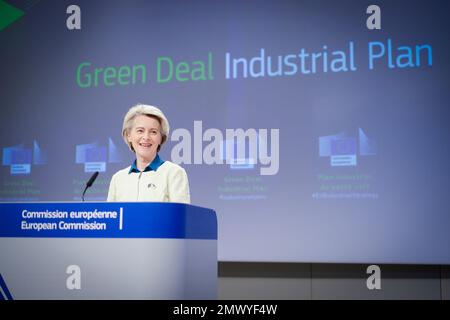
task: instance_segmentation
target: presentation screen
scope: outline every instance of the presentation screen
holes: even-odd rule
[[[58,201],[79,201],[87,181],[96,170],[100,175],[84,197],[86,201],[106,201],[111,175],[130,165],[136,159],[121,137],[124,114],[137,103],[157,106],[166,114],[171,128],[168,140],[159,153],[161,158],[181,165],[188,173],[192,204],[215,209],[218,220],[220,261],[450,264],[450,199],[449,195],[450,117],[450,44],[448,40],[450,1],[361,1],[356,0],[210,1],[22,1],[0,0],[0,94],[1,202]]]

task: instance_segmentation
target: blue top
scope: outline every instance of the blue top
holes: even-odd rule
[[[156,171],[165,161],[160,158],[158,154],[157,154],[153,161],[145,168],[142,172],[152,171]],[[133,172],[138,173],[140,173],[141,171],[137,168],[136,159],[131,166],[129,172],[129,174]]]

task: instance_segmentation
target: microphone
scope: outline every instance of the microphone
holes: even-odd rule
[[[88,188],[91,187],[99,174],[99,173],[97,170],[90,178],[86,184],[86,186],[83,192],[82,196],[82,200],[84,203],[84,196]]]

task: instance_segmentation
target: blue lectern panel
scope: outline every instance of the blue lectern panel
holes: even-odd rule
[[[41,203],[5,203],[0,205],[0,237],[49,237],[82,238],[172,238],[201,239],[217,239],[217,224],[215,214],[213,210],[188,205],[173,203]]]

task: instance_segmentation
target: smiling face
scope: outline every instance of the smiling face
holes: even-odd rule
[[[135,118],[134,123],[132,127],[129,131],[127,135],[127,140],[132,146],[136,154],[137,161],[143,163],[147,164],[151,162],[155,157],[158,151],[158,147],[162,142],[161,128],[160,123],[156,118],[143,115],[140,115]]]

